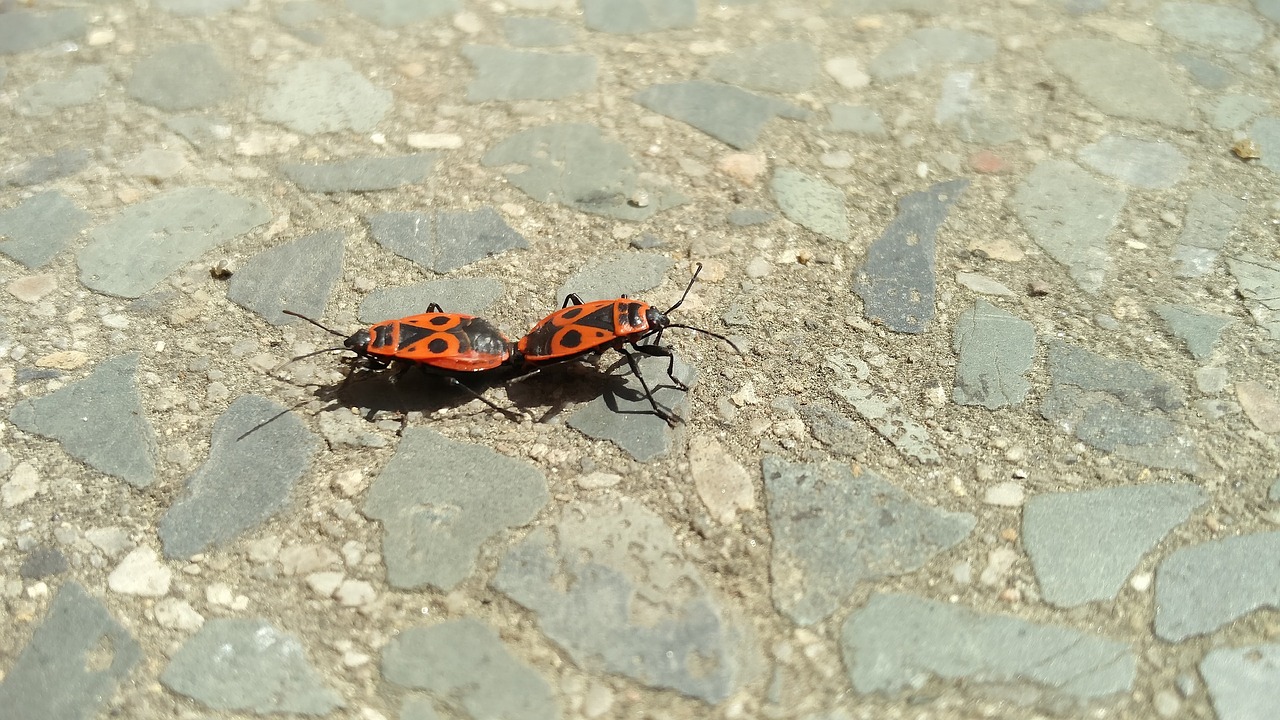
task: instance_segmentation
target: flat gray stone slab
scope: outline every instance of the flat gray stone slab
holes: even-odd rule
[[[1189,160],[1171,144],[1140,139],[1122,135],[1107,134],[1096,143],[1082,148],[1079,152],[1081,162],[1098,172],[1135,187],[1154,189],[1170,188],[1183,179],[1189,166]]]
[[[842,649],[851,683],[858,693],[898,693],[918,687],[923,675],[956,681],[976,689],[989,685],[1003,701],[1053,707],[1064,701],[1082,703],[1131,691],[1136,676],[1136,656],[1130,645],[1064,627],[1035,623],[1004,615],[983,614],[953,604],[904,595],[875,595],[846,621],[842,634]]]
[[[366,157],[325,164],[281,163],[280,170],[304,191],[321,193],[382,191],[424,182],[429,175],[437,155],[436,153],[419,153],[410,155],[387,157]]]
[[[1280,341],[1280,262],[1268,261],[1247,252],[1236,257],[1228,258],[1227,263],[1231,273],[1237,282],[1239,294],[1246,299],[1250,314],[1256,323],[1270,333],[1272,339]]]
[[[1023,509],[1023,543],[1030,558],[1044,600],[1060,607],[1073,607],[1089,602],[1113,599],[1141,559],[1172,529],[1187,520],[1191,512],[1205,503],[1209,496],[1198,486],[1188,482],[1145,485],[1129,485],[1090,491],[1039,494],[1030,498]]]
[[[504,293],[504,286],[500,281],[489,278],[453,278],[424,282],[406,286],[376,289],[365,298],[359,309],[358,318],[362,323],[371,324],[385,320],[423,313],[431,303],[438,303],[444,311],[481,316]]]
[[[120,684],[142,657],[140,646],[125,628],[115,621],[102,603],[90,595],[77,582],[65,582],[54,598],[45,619],[0,682],[0,708],[4,708],[6,720],[90,720],[104,713],[104,702],[113,696]]]
[[[90,65],[76,68],[59,79],[37,82],[26,88],[20,93],[16,106],[19,112],[27,115],[46,116],[64,108],[87,104],[97,101],[112,80],[105,65]]]
[[[524,16],[516,16],[503,18],[503,30],[509,44],[518,47],[550,47],[568,45],[577,41],[578,33],[574,26],[565,21],[546,17]]]
[[[696,21],[697,11],[697,0],[582,0],[583,18],[587,29],[617,34],[636,34],[692,27]]]
[[[584,53],[544,53],[481,45],[467,45],[462,48],[462,54],[476,67],[477,75],[468,85],[467,98],[468,102],[536,100],[555,100],[591,90],[597,85],[598,60],[595,56]]]
[[[769,524],[773,540],[771,572],[774,604],[800,626],[819,623],[835,613],[859,584],[914,572],[940,553],[964,540],[977,524],[973,514],[943,511],[920,502],[868,469],[855,476],[846,463],[796,464],[768,454],[762,461]]]
[[[169,46],[138,62],[126,90],[139,102],[167,111],[180,111],[213,106],[227,99],[237,92],[237,76],[222,63],[213,47],[196,43]]]
[[[242,8],[247,5],[248,0],[157,0],[156,6],[174,15],[181,17],[207,17]]]
[[[19,569],[19,577],[24,579],[35,580],[56,576],[66,572],[69,567],[65,555],[52,545],[39,545],[34,548],[24,557]]]
[[[484,207],[473,211],[450,210],[426,213],[418,212],[387,212],[368,215],[366,219],[374,239],[389,250],[431,271],[443,274],[507,250],[528,247],[527,241],[506,222],[502,215],[492,208]]]
[[[31,51],[61,41],[77,39],[84,35],[87,26],[81,10],[68,8],[44,13],[33,12],[23,9],[9,9],[4,14],[4,22],[0,24],[0,54],[13,54]]]
[[[345,5],[348,10],[359,16],[384,28],[396,28],[418,23],[430,19],[456,12],[462,8],[461,0],[346,0]]]
[[[1266,720],[1274,716],[1276,708],[1280,706],[1280,644],[1263,644],[1230,648],[1220,648],[1210,651],[1199,665],[1200,673],[1204,680],[1218,720]]]
[[[825,180],[792,168],[777,168],[770,182],[770,190],[783,215],[793,222],[837,242],[849,242],[851,235],[843,191]]]
[[[293,713],[307,715],[326,715],[345,704],[340,695],[324,684],[320,675],[306,658],[306,649],[296,636],[281,631],[265,619],[237,619],[215,618],[207,621],[200,630],[180,647],[160,676],[161,683],[171,691],[191,698],[213,710],[260,713]]]
[[[624,145],[604,138],[596,126],[584,124],[553,124],[521,131],[500,142],[483,155],[482,162],[485,166],[518,165],[523,167],[507,173],[507,180],[537,201],[555,202],[584,212],[633,221],[645,220],[658,212],[685,202],[686,198],[673,188],[643,178]],[[647,202],[636,202],[640,195],[647,195]]]
[[[867,67],[871,76],[880,83],[889,83],[899,79],[932,71],[937,68],[963,64],[974,64],[984,62],[994,57],[997,47],[996,40],[988,36],[970,31],[947,28],[923,28],[912,32],[905,38],[889,47],[872,59]]]
[[[10,421],[22,430],[58,440],[66,452],[103,473],[119,477],[135,487],[148,487],[155,479],[156,435],[145,415],[137,386],[138,353],[117,356],[99,364],[89,376],[42,397],[19,402],[10,413]]]
[[[613,363],[621,363],[620,367],[605,376],[603,370],[598,384],[603,393],[569,416],[568,425],[589,437],[613,442],[638,461],[645,462],[667,454],[671,449],[672,432],[666,421],[655,413],[640,383],[631,372],[624,359],[611,354],[600,361],[600,368],[608,368]],[[688,393],[675,387],[667,373],[669,361],[665,358],[644,356],[632,353],[659,406],[681,418],[689,417],[690,409]],[[693,369],[677,357],[674,367],[674,376],[691,389],[696,385],[697,375]]]
[[[980,298],[974,306],[957,318],[953,334],[953,346],[958,355],[953,401],[962,405],[979,405],[991,410],[1022,404],[1031,387],[1026,375],[1034,360],[1036,344],[1034,328],[1032,324]]]
[[[1212,272],[1219,253],[1226,245],[1236,231],[1247,206],[1245,201],[1231,194],[1205,188],[1198,188],[1192,192],[1182,227],[1173,256],[1174,260],[1179,263],[1177,274],[1181,277],[1199,277]]]
[[[370,486],[363,508],[364,515],[383,523],[383,546],[388,582],[395,588],[405,589],[429,586],[448,591],[471,575],[481,544],[505,530],[527,524],[549,499],[545,477],[535,467],[478,445],[456,442],[427,429],[411,428],[405,431],[394,456]]]
[[[309,135],[347,131],[363,133],[373,130],[392,108],[392,95],[390,91],[375,86],[343,59],[316,59],[302,61],[271,71],[257,108],[263,119],[281,124],[297,132]],[[378,3],[362,1],[361,5],[373,6]]]
[[[321,231],[280,245],[253,256],[231,277],[227,290],[228,299],[258,314],[274,325],[290,324],[298,320],[282,312],[287,309],[312,317],[321,317],[341,273],[345,236],[342,231]]]
[[[1164,413],[1183,407],[1186,398],[1180,388],[1166,378],[1132,361],[1110,359],[1058,341],[1050,341],[1048,359],[1052,385],[1041,406],[1041,415],[1091,446],[1149,466],[1171,469],[1194,474],[1199,468],[1197,451],[1192,437]]]
[[[888,132],[879,111],[869,105],[853,105],[831,104],[827,108],[830,115],[830,122],[826,129],[831,131],[852,133],[870,137],[888,137]]]
[[[128,207],[111,220],[93,229],[90,243],[79,251],[77,258],[82,283],[95,291],[126,298],[136,298],[149,291],[169,274],[207,252],[271,219],[270,211],[258,200],[241,198],[213,188],[184,188],[166,193]]]
[[[1088,173],[1072,163],[1058,160],[1046,160],[1036,166],[1007,201],[1035,242],[1058,262],[1066,266],[1071,277],[1085,292],[1096,293],[1100,291],[1111,264],[1106,238],[1113,228],[1126,201],[1126,194],[1095,179]]]
[[[553,529],[539,526],[506,553],[491,584],[534,613],[541,632],[560,646],[586,672],[620,674],[650,686],[672,689],[714,704],[726,698],[740,686],[747,651],[745,641],[707,587],[696,566],[687,559],[671,530],[658,515],[627,497],[597,502],[572,502],[565,507]]]
[[[1271,20],[1280,24],[1280,0],[1254,0],[1254,6],[1259,13]]]
[[[469,718],[516,718],[532,720],[552,720],[561,716],[556,700],[546,679],[511,654],[494,629],[477,619],[449,620],[435,625],[408,628],[394,637],[383,650],[381,664],[383,678],[394,684],[426,692],[444,705],[456,704]]]
[[[1236,536],[1197,544],[1174,552],[1159,565],[1156,575],[1154,632],[1161,638],[1171,642],[1178,642],[1194,636],[1212,633],[1228,623],[1260,608],[1280,609],[1280,531]]]
[[[1258,46],[1266,37],[1266,30],[1254,15],[1237,8],[1214,4],[1183,2],[1164,2],[1155,10],[1154,17],[1156,26],[1165,32],[1181,40],[1227,52],[1249,52]]]
[[[1173,335],[1185,342],[1190,352],[1196,359],[1203,360],[1209,358],[1224,329],[1235,322],[1237,318],[1207,312],[1193,306],[1164,304],[1155,306],[1154,310],[1165,322]]]
[[[1260,148],[1260,155],[1259,164],[1275,172],[1280,173],[1280,117],[1270,116],[1264,116],[1258,118],[1250,125],[1248,135]]]
[[[942,92],[934,111],[934,120],[937,125],[952,130],[958,138],[966,142],[987,145],[999,145],[1019,139],[1023,134],[1019,113],[1014,109],[1019,100],[1007,91],[990,94],[983,90],[977,73],[973,69],[948,73],[942,82]]]
[[[1226,94],[1215,99],[1212,104],[1208,106],[1207,111],[1211,125],[1217,130],[1232,130],[1243,127],[1247,123],[1256,117],[1265,113],[1271,108],[1271,103],[1266,98],[1245,94]]]
[[[79,173],[89,165],[89,150],[82,148],[64,148],[50,155],[36,157],[6,169],[0,176],[0,186],[18,186],[22,187],[41,184]]]
[[[292,488],[307,471],[321,443],[298,416],[280,404],[259,396],[245,395],[236,399],[213,425],[208,460],[186,481],[182,496],[165,512],[159,523],[159,536],[169,557],[188,558],[213,546],[223,545],[262,523],[286,505]]]
[[[1183,51],[1173,53],[1173,57],[1177,63],[1186,69],[1191,79],[1201,86],[1215,90],[1224,90],[1237,81],[1237,75],[1233,70],[1201,54]]]
[[[803,108],[772,98],[755,94],[734,86],[708,81],[694,80],[685,82],[653,85],[635,94],[632,99],[647,109],[686,123],[735,148],[744,149],[753,146],[767,123],[774,118],[807,119],[811,113]]]
[[[819,77],[819,60],[817,51],[811,44],[799,41],[781,41],[746,48],[712,59],[707,68],[707,75],[714,80],[754,90],[785,93],[802,92],[810,88]]]
[[[556,292],[556,305],[561,306],[569,294],[575,294],[585,302],[618,298],[623,295],[638,297],[658,286],[665,280],[673,264],[671,259],[660,253],[620,251],[589,260],[580,270],[564,282]],[[660,306],[663,310],[679,298],[676,294],[667,305]]]
[[[853,289],[863,301],[865,316],[897,332],[918,334],[924,332],[935,315],[936,277],[935,245],[937,233],[952,206],[970,183],[966,178],[935,184],[926,190],[908,194],[898,200],[898,214],[881,235],[869,247],[865,263],[855,271]]]
[[[69,245],[89,223],[91,216],[59,191],[49,190],[32,196],[11,209],[0,212],[0,252],[27,267],[34,269],[44,266]]]
[[[1180,129],[1194,129],[1197,125],[1186,92],[1174,83],[1163,64],[1150,53],[1139,46],[1117,40],[1075,38],[1053,41],[1047,46],[1045,57],[1056,71],[1066,76],[1087,100],[1104,112],[1117,117],[1151,121]]]

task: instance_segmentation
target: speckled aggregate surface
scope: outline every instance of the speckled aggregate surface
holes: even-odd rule
[[[1273,718],[1280,714],[1280,369],[1280,1],[1075,0],[502,0],[53,0],[0,6],[0,718],[706,718]],[[733,344],[678,328],[662,335],[675,356],[637,358],[657,402],[682,420],[672,427],[655,413],[624,358],[612,352],[506,383],[475,381],[469,389],[520,414],[514,421],[424,374],[363,374],[345,383],[337,353],[341,340],[282,311],[302,312],[340,334],[437,304],[486,317],[514,340],[573,293],[587,301],[629,295],[665,309],[680,299],[698,263],[702,271],[671,319],[729,337]]]

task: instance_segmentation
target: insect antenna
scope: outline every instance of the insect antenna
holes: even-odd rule
[[[695,271],[690,281],[680,299],[674,304],[666,310],[664,314],[669,314],[680,306],[686,298],[702,269],[702,263],[698,262],[695,267]]]
[[[281,311],[288,315],[300,318],[333,335],[345,338],[346,334],[337,331],[332,329],[309,317],[293,311],[285,309]]]
[[[714,332],[693,326],[673,323],[667,326],[667,328],[680,328],[689,329],[712,337],[723,341],[733,348],[737,353],[741,354],[740,348],[731,340],[725,336]]]
[[[318,350],[303,354],[289,359],[272,368],[267,374],[273,375],[280,370],[297,361],[314,356],[331,352],[344,351],[349,348],[344,347],[332,347]]]

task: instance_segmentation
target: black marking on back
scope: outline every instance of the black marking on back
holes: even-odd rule
[[[605,305],[589,314],[577,319],[574,324],[577,324],[606,331],[610,334],[615,334],[616,330],[614,315],[614,304],[610,303]]]
[[[370,346],[371,349],[381,349],[393,346],[394,330],[394,326],[398,323],[387,323],[374,327],[374,337]]]
[[[431,353],[439,355],[444,353],[449,348],[450,344],[448,341],[441,337],[436,337],[428,342],[427,348]]]
[[[435,333],[436,331],[404,323],[399,323],[400,327],[400,336],[399,343],[396,349],[400,351],[409,347]]]
[[[511,350],[511,341],[496,327],[484,319],[475,318],[463,323],[461,327],[451,333],[459,338],[461,351],[473,351],[488,356],[504,356],[509,354]]]
[[[633,328],[640,328],[644,326],[646,321],[644,310],[645,304],[638,302],[628,302],[623,313],[621,313],[623,321]]]
[[[437,315],[439,316],[432,317],[429,321],[431,325],[439,326],[446,325],[452,322],[452,318],[446,315]]]
[[[582,334],[577,330],[571,328],[565,332],[560,341],[560,344],[567,349],[575,349],[583,342]]]

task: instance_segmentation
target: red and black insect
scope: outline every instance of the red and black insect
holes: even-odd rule
[[[512,411],[500,407],[462,383],[461,379],[512,373],[522,365],[513,341],[487,320],[469,315],[445,312],[437,303],[431,303],[425,313],[381,322],[345,337],[343,347],[327,348],[294,358],[288,362],[327,352],[350,350],[362,368],[375,371],[397,366],[393,380],[408,369],[417,368],[429,374],[441,377],[454,386],[462,389],[496,410],[511,416]],[[300,318],[338,337],[344,335],[308,317],[285,309],[286,314]]]
[[[734,343],[722,335],[700,328],[671,322],[669,315],[683,303],[703,267],[699,262],[688,285],[679,300],[665,311],[626,296],[615,299],[584,302],[575,294],[568,294],[561,309],[543,318],[516,344],[517,352],[527,366],[538,367],[555,364],[614,349],[623,355],[642,387],[655,413],[672,425],[676,422],[675,416],[658,405],[632,354],[625,349],[628,344],[642,354],[669,358],[668,375],[675,387],[681,390],[689,388],[674,375],[675,358],[670,348],[660,344],[662,333],[669,328],[685,328],[722,340],[740,352]]]

